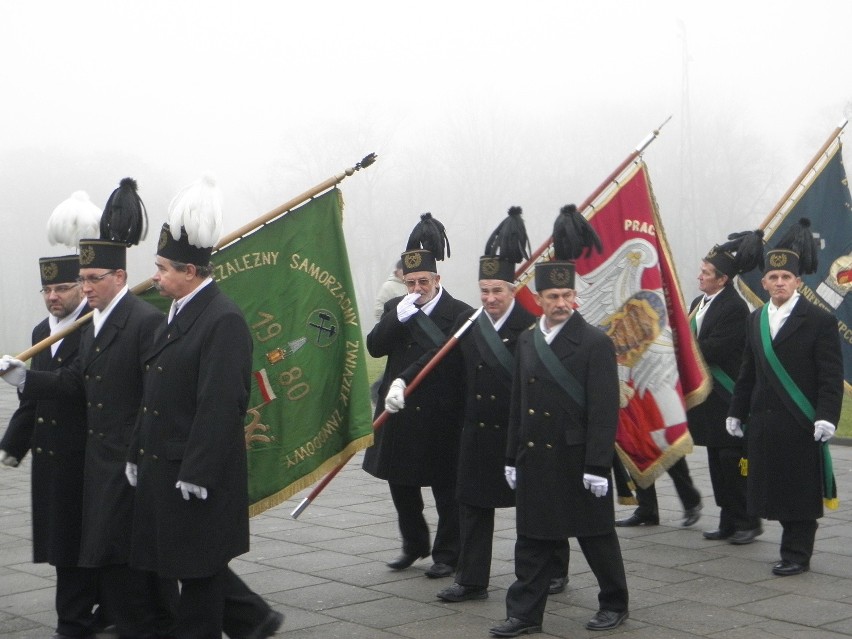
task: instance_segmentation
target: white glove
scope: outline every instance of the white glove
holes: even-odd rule
[[[404,322],[417,313],[418,309],[415,305],[415,303],[420,297],[419,293],[414,292],[408,294],[400,300],[396,308],[398,320]]]
[[[406,384],[404,380],[400,378],[396,378],[391,384],[385,399],[385,409],[390,413],[396,413],[405,408],[405,403],[404,392],[406,388]]]
[[[15,457],[10,455],[4,450],[0,449],[0,464],[6,467],[17,467],[19,464],[19,460]]]
[[[608,482],[607,478],[591,474],[584,473],[583,478],[583,483],[585,488],[591,491],[594,496],[599,497],[604,497],[608,491]]]
[[[130,462],[126,462],[125,475],[129,484],[133,487],[137,487],[137,477],[138,469],[137,464]]]
[[[817,420],[814,424],[815,428],[814,431],[814,440],[817,441],[826,442],[834,436],[836,428],[834,425],[824,420]]]
[[[194,495],[198,499],[206,500],[208,493],[206,488],[189,483],[188,482],[178,481],[175,488],[179,488],[182,494],[184,500],[190,500],[190,495]]]
[[[0,360],[0,374],[7,383],[20,389],[24,385],[26,374],[26,365],[20,360],[8,355],[4,355]]]
[[[726,430],[731,436],[740,437],[740,438],[744,437],[744,433],[741,426],[741,422],[738,418],[732,417],[726,417]]]
[[[517,483],[517,479],[516,468],[512,466],[504,466],[504,472],[507,483],[511,489],[515,490]]]

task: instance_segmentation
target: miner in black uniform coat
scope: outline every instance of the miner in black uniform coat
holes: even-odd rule
[[[749,307],[736,291],[734,281],[735,276],[763,264],[762,232],[731,235],[732,241],[712,249],[702,262],[698,277],[700,295],[693,300],[690,307],[690,324],[699,348],[711,374],[712,390],[706,400],[687,411],[688,426],[694,443],[707,448],[708,466],[716,503],[720,509],[718,529],[703,532],[704,537],[711,540],[727,539],[732,544],[741,545],[751,543],[762,532],[760,518],[748,515],[746,499],[747,478],[743,466],[746,455],[744,440],[730,435],[724,427],[733,387],[741,365]]]
[[[628,617],[628,592],[619,542],[614,527],[614,510],[610,478],[619,408],[619,387],[614,345],[607,335],[588,324],[575,309],[574,262],[559,260],[536,265],[536,299],[544,312],[540,320],[521,335],[516,348],[505,472],[508,481],[516,486],[517,539],[515,549],[516,581],[508,588],[506,600],[507,620],[489,631],[496,637],[510,637],[540,631],[552,572],[552,557],[572,537],[576,537],[599,586],[599,611],[585,626],[592,631],[617,628]],[[579,254],[558,240],[568,216],[574,226],[578,212],[571,206],[563,208],[554,231],[556,256],[575,259]]]
[[[72,367],[53,372],[29,371],[22,393],[23,399],[86,398],[87,424],[83,501],[83,524],[79,565],[97,569],[101,603],[122,637],[136,637],[168,632],[172,624],[177,587],[128,566],[134,494],[125,477],[125,464],[129,442],[141,401],[143,364],[142,356],[149,348],[163,315],[157,309],[131,294],[127,285],[126,246],[139,242],[147,222],[144,207],[136,192],[136,182],[126,177],[110,197],[101,220],[101,238],[80,240],[79,280],[90,307],[94,309],[92,322],[82,330],[79,358]]]
[[[15,467],[28,451],[32,452],[31,481],[33,562],[53,564],[56,572],[57,637],[85,637],[93,633],[92,612],[98,602],[98,587],[95,570],[78,567],[82,526],[83,483],[86,435],[86,406],[81,396],[64,400],[22,400],[12,417],[0,444],[0,462]],[[77,281],[79,262],[77,255],[39,259],[43,298],[50,314],[32,330],[32,341],[34,345],[69,326],[90,311]],[[81,331],[76,330],[35,355],[30,363],[33,371],[52,371],[71,366],[78,356]]]
[[[283,614],[273,610],[228,568],[229,560],[249,550],[248,477],[244,425],[250,390],[253,346],[250,331],[240,308],[213,282],[210,258],[221,214],[219,190],[212,178],[206,177],[185,187],[171,203],[170,221],[183,220],[176,233],[165,223],[159,237],[153,280],[161,295],[173,299],[168,318],[161,321],[151,348],[144,355],[144,390],[141,409],[128,454],[127,479],[136,489],[130,564],[135,568],[181,583],[176,626],[172,634],[179,639],[218,637],[225,631],[231,639],[262,639],[275,633],[283,621]]]
[[[748,509],[750,515],[779,521],[783,529],[779,561],[771,569],[778,576],[796,575],[808,571],[819,519],[823,514],[824,488],[823,478],[825,445],[834,434],[840,415],[843,393],[842,359],[836,317],[807,301],[796,289],[802,283],[799,274],[816,270],[815,249],[804,242],[792,243],[782,238],[776,248],[767,252],[763,286],[771,299],[748,318],[745,355],[735,387],[726,427],[731,434],[741,437],[746,433],[748,449]],[[799,222],[807,234],[808,241],[814,243],[808,226]],[[790,379],[783,380],[783,370]]]
[[[433,564],[425,574],[430,577],[451,576],[457,563],[459,551],[459,529],[458,506],[455,494],[459,439],[461,430],[463,399],[463,379],[459,367],[449,367],[447,375],[431,375],[408,396],[405,409],[390,417],[375,434],[374,444],[365,451],[363,469],[375,477],[387,480],[397,513],[402,540],[402,554],[387,565],[396,570],[405,569],[418,559],[432,554]],[[459,315],[472,310],[470,306],[454,298],[442,287],[435,263],[444,256],[443,226],[429,214],[424,215],[409,239],[408,250],[402,254],[404,281],[410,294],[388,300],[381,319],[367,336],[367,348],[372,357],[388,357],[380,389],[377,415],[381,410],[392,383],[398,385],[405,383],[397,379],[403,371],[427,352],[444,342]],[[429,529],[423,514],[424,505],[421,490],[425,485],[432,488],[438,514],[438,524],[434,542],[430,545]]]

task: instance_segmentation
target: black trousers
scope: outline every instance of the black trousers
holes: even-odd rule
[[[229,568],[225,568],[216,574],[202,578],[181,579],[180,598],[177,613],[177,619],[174,636],[180,639],[196,639],[221,638],[223,630],[231,639],[243,639],[253,633],[258,626],[265,620],[271,609],[261,597],[249,589],[247,585]]]
[[[173,628],[177,610],[179,593],[176,580],[159,578],[155,573],[133,569],[124,563],[97,568],[99,583],[99,596],[101,605],[105,608],[106,615],[115,622],[117,631],[120,636],[130,638],[154,635],[169,635]]]
[[[726,532],[752,530],[761,527],[760,518],[749,516],[747,509],[747,477],[742,475],[740,467],[740,461],[744,454],[744,449],[739,447],[707,447],[709,473],[714,493],[715,502],[720,509],[719,529]]]
[[[796,521],[784,520],[778,522],[783,526],[780,551],[780,558],[803,565],[808,566],[812,555],[815,541],[815,534],[818,527],[817,519],[811,520],[800,520]]]
[[[430,535],[428,526],[423,514],[424,504],[421,491],[421,487],[402,485],[389,482],[390,493],[398,515],[398,521],[403,543],[403,552],[420,556],[430,554]],[[458,564],[459,548],[459,512],[458,503],[455,497],[455,484],[431,487],[435,501],[438,517],[438,524],[431,550],[432,558],[435,563],[443,563],[454,567]]]
[[[55,604],[57,615],[56,634],[74,637],[85,637],[93,633],[92,629],[94,608],[99,604],[98,587],[98,570],[93,568],[69,567],[56,566],[56,587]]]
[[[568,544],[567,540],[539,540],[519,535],[515,547],[515,564],[516,580],[507,591],[507,617],[514,617],[530,623],[541,624],[546,604],[550,580],[553,576],[553,556]],[[599,585],[599,609],[621,612],[628,610],[628,593],[625,572],[617,534],[613,531],[604,535],[577,538],[583,553]]]
[[[459,503],[460,519],[460,551],[455,580],[458,584],[478,588],[487,588],[489,584],[492,555],[495,509]],[[566,543],[564,547],[554,552],[552,577],[567,577],[570,556],[570,546]]]
[[[694,508],[701,503],[701,496],[698,490],[694,486],[685,457],[683,457],[670,467],[667,471],[673,482],[676,491],[685,510]],[[644,517],[658,516],[658,504],[654,484],[647,488],[636,487],[638,506],[636,513]]]

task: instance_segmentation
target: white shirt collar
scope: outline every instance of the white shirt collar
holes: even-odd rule
[[[430,315],[433,310],[437,304],[443,292],[443,287],[439,287],[438,291],[433,299],[425,304],[420,308],[426,315]]]
[[[547,344],[551,344],[552,342],[567,323],[567,320],[552,327],[548,329],[546,326],[546,320],[545,316],[541,316],[539,323],[539,328],[543,334]],[[572,310],[571,315],[574,315]]]
[[[105,309],[101,310],[95,309],[93,313],[93,321],[94,335],[97,336],[101,328],[115,307],[119,302],[129,291],[129,287],[125,285],[107,306]]]
[[[483,311],[491,322],[494,327],[495,331],[499,331],[505,323],[508,317],[511,313],[515,305],[515,301],[513,298],[507,310],[498,320],[494,321],[491,317],[487,312]]]
[[[85,297],[80,303],[76,309],[63,318],[57,318],[52,315],[48,316],[49,327],[51,336],[63,330],[75,322],[83,307],[86,303]],[[54,357],[63,340],[61,339],[51,344],[51,353]]]
[[[194,298],[196,294],[211,283],[213,282],[212,277],[209,277],[204,280],[195,289],[185,296],[177,300],[173,300],[170,309],[167,321],[169,323],[173,320],[174,316],[180,312],[190,300]]]

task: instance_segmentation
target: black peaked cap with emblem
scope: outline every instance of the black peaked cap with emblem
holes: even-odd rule
[[[703,259],[714,266],[716,270],[732,279],[737,275],[746,273],[756,268],[762,270],[764,262],[763,237],[763,230],[738,232],[728,235],[728,242],[714,246]]]
[[[599,253],[603,250],[600,238],[592,227],[573,203],[560,208],[560,213],[555,222],[552,236],[554,257],[551,261],[538,263],[535,268],[535,285],[538,292],[551,288],[575,288],[575,260],[583,256],[591,255],[593,249]]]
[[[427,212],[420,216],[420,222],[415,226],[410,235],[406,247],[406,251],[401,254],[402,268],[404,274],[423,271],[437,273],[437,261],[442,261],[446,251],[446,257],[450,258],[450,246],[444,225]]]
[[[766,252],[764,273],[774,270],[786,270],[798,276],[814,273],[818,266],[818,245],[810,229],[811,224],[809,218],[801,218],[797,223],[790,227],[786,233],[772,249]]]
[[[524,224],[521,207],[513,206],[508,211],[507,217],[497,226],[488,239],[483,256],[480,259],[478,280],[502,280],[510,283],[514,282],[515,264],[529,257],[529,243]]]

